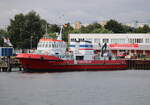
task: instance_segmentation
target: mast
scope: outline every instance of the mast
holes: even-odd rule
[[[60,28],[60,32],[57,38],[57,40],[62,40],[62,35],[63,25],[61,25]]]

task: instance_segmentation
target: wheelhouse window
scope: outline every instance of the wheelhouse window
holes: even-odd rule
[[[103,43],[109,43],[109,39],[103,39]]]
[[[46,49],[48,47],[48,43],[46,41],[45,46]]]
[[[49,44],[49,48],[51,48],[51,44]]]
[[[95,38],[94,41],[94,43],[100,43],[101,41],[101,39]]]
[[[43,41],[42,43],[42,47],[44,48],[45,47],[45,43]]]
[[[54,48],[54,43],[52,43],[52,48]]]

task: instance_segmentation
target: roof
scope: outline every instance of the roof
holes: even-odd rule
[[[40,41],[52,41],[63,42],[63,40],[50,39],[45,38],[41,38]]]

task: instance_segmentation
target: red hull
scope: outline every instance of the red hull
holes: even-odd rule
[[[82,61],[83,60],[77,61],[77,65],[76,63],[75,65],[73,60],[62,60],[54,56],[41,55],[29,54],[20,54],[16,57],[21,60],[20,61],[22,65],[23,68],[30,71],[61,71],[74,71],[91,70],[119,70],[126,69],[127,67],[127,65],[125,61],[123,60],[98,60]]]

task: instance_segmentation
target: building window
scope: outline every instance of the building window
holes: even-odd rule
[[[133,44],[134,42],[134,40],[132,39],[128,39],[128,43],[129,43]]]
[[[143,43],[143,39],[142,38],[138,38],[134,39],[132,38],[128,40],[128,42],[133,44],[136,43]]]
[[[141,38],[139,39],[137,39],[137,43],[143,43],[143,39]]]
[[[109,39],[103,39],[103,43],[109,43]]]
[[[125,39],[111,39],[111,43],[125,43]]]
[[[145,43],[150,43],[150,38],[146,38],[145,41]]]

